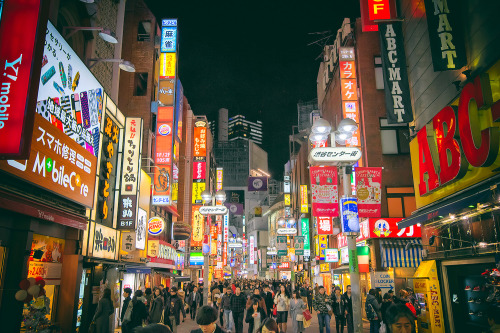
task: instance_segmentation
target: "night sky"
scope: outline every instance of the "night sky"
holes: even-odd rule
[[[264,140],[262,148],[268,152],[270,172],[273,177],[281,178],[284,164],[289,159],[288,140],[292,125],[297,125],[297,104],[298,100],[307,101],[316,98],[316,81],[319,65],[320,45],[306,46],[322,37],[308,33],[330,31],[335,34],[344,17],[359,18],[359,2],[331,0],[323,1],[276,1],[272,0],[247,2],[239,1],[166,1],[150,0],[146,2],[158,19],[165,18],[178,18],[179,30],[179,76],[182,82],[185,94],[195,114],[200,115],[205,114],[211,120],[216,119],[218,109],[223,107],[229,109],[229,115],[243,114],[249,118],[262,120],[264,127]]]

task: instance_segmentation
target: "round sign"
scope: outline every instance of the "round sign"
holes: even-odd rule
[[[236,205],[232,204],[231,204],[229,209],[232,214],[233,212],[233,214],[237,212],[238,208]]]
[[[151,235],[155,236],[160,234],[164,231],[165,224],[164,220],[160,217],[153,217],[149,219],[148,224],[148,233]]]
[[[171,127],[167,124],[163,124],[158,127],[158,133],[163,136],[169,135],[171,132]]]
[[[263,181],[261,179],[257,178],[253,180],[252,184],[255,189],[259,189],[263,187]]]
[[[359,200],[367,200],[369,197],[369,193],[368,188],[364,187],[360,187],[358,188],[357,189],[357,196]]]

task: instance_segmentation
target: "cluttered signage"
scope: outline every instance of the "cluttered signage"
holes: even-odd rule
[[[0,5],[1,22],[0,29],[0,38],[3,46],[0,50],[0,60],[4,75],[0,77],[0,143],[0,158],[17,158],[28,159],[30,155],[31,133],[34,119],[35,101],[34,97],[37,93],[38,86],[37,79],[40,74],[35,63],[40,61],[46,22],[43,18],[46,10],[42,8],[42,2],[37,0],[29,0],[21,2],[13,0],[9,1],[2,1]],[[50,43],[49,39],[46,44]]]
[[[307,218],[301,218],[301,226],[302,236],[304,236],[304,256],[310,256],[310,244],[309,225],[309,219]]]
[[[493,101],[493,96],[498,93],[498,88],[491,84],[489,73],[484,73],[465,85],[458,100],[451,105],[445,107],[435,115],[432,121],[421,129],[410,143],[410,150],[417,208],[427,205],[435,201],[459,191],[490,177],[498,172],[500,162],[498,158],[500,141],[498,134],[499,130],[496,123],[500,118],[500,101]]]
[[[36,113],[32,137],[30,157],[26,160],[14,160],[0,161],[0,169],[77,203],[92,208],[94,199],[95,179],[97,160],[92,154],[44,119],[41,115]]]
[[[369,223],[368,219],[361,219],[360,224],[360,231],[356,239],[356,243],[360,243],[369,238],[370,238],[370,230]],[[347,247],[347,238],[344,234],[340,233],[337,236],[337,247],[340,248]]]
[[[370,238],[421,238],[421,227],[418,225],[414,225],[399,229],[397,223],[403,220],[403,218],[369,218]]]
[[[312,212],[313,216],[323,216],[334,217],[338,216],[338,197],[337,174],[337,167],[312,167],[311,165],[310,170]]]
[[[277,236],[277,255],[280,256],[285,256],[288,254],[287,245],[287,236]]]
[[[282,235],[295,235],[297,232],[297,223],[295,219],[293,218],[284,218],[277,221],[277,234]]]
[[[117,229],[124,229],[133,230],[137,228],[135,224],[138,206],[139,178],[139,172],[141,168],[141,154],[142,122],[142,118],[126,118],[125,127],[125,137],[124,144],[122,181],[120,193],[119,207],[119,211]]]
[[[101,258],[110,259],[116,259],[118,247],[118,239],[120,232],[115,230],[93,222],[94,226],[93,243],[92,252],[92,256]]]
[[[160,240],[148,240],[148,248],[147,255],[151,263],[157,263],[170,265],[175,269],[175,262],[177,255],[175,248],[170,244],[164,241]]]
[[[465,39],[462,33],[462,23],[460,17],[460,7],[456,1],[440,0],[424,0],[426,14],[429,38],[431,49],[432,59],[434,71],[439,71],[456,70],[461,68],[467,64],[467,57],[465,47]]]
[[[406,58],[404,46],[404,37],[402,27],[402,22],[393,22],[379,25],[381,46],[381,55],[384,83],[384,87],[387,116],[387,120],[389,124],[407,123],[413,121],[413,116],[407,69]]]
[[[355,169],[356,191],[356,196],[358,200],[358,212],[359,217],[381,217],[381,202],[382,194],[381,193],[382,167],[359,167]]]
[[[333,218],[331,217],[322,217],[318,216],[317,218],[316,216],[317,222],[317,233],[321,235],[333,235]]]

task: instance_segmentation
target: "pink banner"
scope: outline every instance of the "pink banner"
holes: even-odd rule
[[[355,169],[356,189],[356,193],[358,201],[358,211],[359,217],[381,217],[381,190],[382,168],[378,167],[359,167]]]
[[[310,171],[312,206],[312,212],[313,216],[330,217],[337,217],[339,213],[337,175],[337,167],[310,167]]]

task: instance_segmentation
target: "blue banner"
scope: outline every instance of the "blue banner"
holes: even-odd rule
[[[360,228],[357,203],[357,198],[341,198],[341,204],[342,232],[345,233],[351,232],[355,232],[360,233]]]

